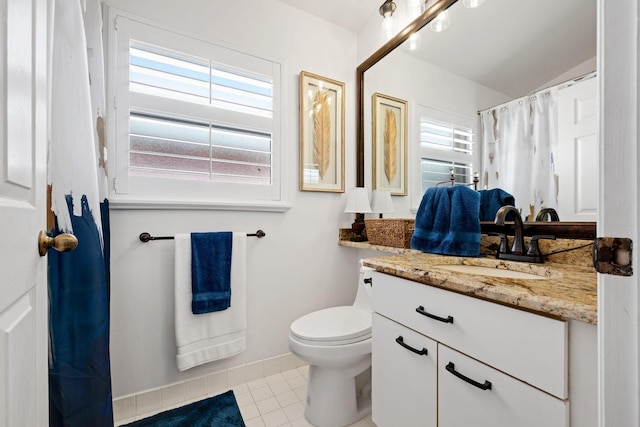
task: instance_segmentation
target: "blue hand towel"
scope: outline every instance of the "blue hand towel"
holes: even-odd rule
[[[480,190],[480,221],[494,221],[497,211],[503,206],[510,205],[515,206],[515,200],[512,195],[499,188],[484,190]],[[510,213],[507,219],[511,219]]]
[[[445,187],[433,187],[428,189],[423,197],[416,216],[414,233],[411,242],[411,247],[425,252],[459,256],[479,256],[481,235],[479,216],[480,196],[478,192],[465,186],[449,186]]]
[[[232,232],[218,232],[216,233],[191,233],[192,309],[193,314],[200,314],[224,310],[230,307],[231,289],[231,270]]]

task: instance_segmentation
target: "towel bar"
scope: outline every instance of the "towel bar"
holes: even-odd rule
[[[453,168],[451,168],[450,171],[450,179],[446,181],[441,181],[435,184],[436,187],[442,185],[442,184],[459,185],[473,186],[474,190],[478,190],[477,186],[478,186],[479,181],[478,172],[474,172],[473,177],[473,181],[470,183],[465,183],[467,184],[462,183],[456,184],[455,181],[455,172]]]
[[[155,237],[150,235],[150,233],[144,232],[139,235],[139,240],[146,243],[153,240],[173,240],[175,236],[159,236]],[[261,238],[266,236],[266,233],[262,230],[258,230],[254,233],[247,233],[247,237],[256,237]]]

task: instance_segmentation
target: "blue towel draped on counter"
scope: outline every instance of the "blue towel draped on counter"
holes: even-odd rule
[[[499,188],[484,190],[480,190],[480,221],[494,221],[496,213],[502,206],[511,205],[515,206],[515,200],[512,195]],[[511,219],[510,215],[507,219]]]
[[[192,309],[193,314],[201,314],[224,310],[230,307],[231,291],[231,255],[233,234],[229,232],[218,232],[214,233],[191,233]]]
[[[459,186],[436,187],[429,188],[423,196],[415,221],[415,228],[410,247],[426,252],[448,255],[465,256],[479,256],[481,235],[479,216],[480,196],[478,192],[460,184]]]

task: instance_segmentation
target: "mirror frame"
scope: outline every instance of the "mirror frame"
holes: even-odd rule
[[[356,174],[356,187],[365,187],[365,137],[364,132],[365,126],[363,113],[365,108],[364,89],[364,73],[406,41],[410,36],[424,27],[442,11],[455,4],[458,0],[436,0],[433,4],[370,56],[356,68],[356,94],[357,98],[356,109],[356,129],[357,133],[356,146]],[[554,231],[557,238],[596,239],[596,222],[556,222],[550,226],[548,222],[527,222],[527,235],[542,234],[550,234]],[[492,222],[481,222],[482,233],[492,232],[495,227]]]

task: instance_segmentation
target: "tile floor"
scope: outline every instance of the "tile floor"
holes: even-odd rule
[[[278,426],[295,427],[314,427],[304,417],[304,402],[306,398],[306,392],[308,372],[308,365],[233,387],[240,410],[247,427],[274,427]],[[370,416],[351,425],[350,427],[376,427]]]
[[[269,376],[219,390],[208,394],[210,396],[222,393],[229,389],[233,390],[244,421],[247,427],[314,427],[304,417],[304,402],[306,398],[306,391],[308,375],[308,366],[304,365]],[[371,415],[348,427],[375,427]],[[133,421],[133,419],[119,421],[115,425],[120,425]],[[143,414],[149,416],[161,411],[159,410]],[[169,407],[165,407],[161,410],[171,409]],[[143,418],[140,416],[135,419]],[[202,399],[198,398],[193,401]]]

